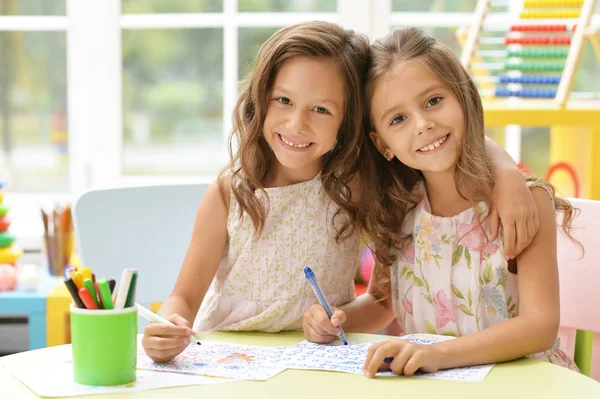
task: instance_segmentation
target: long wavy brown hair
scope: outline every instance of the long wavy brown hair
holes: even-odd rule
[[[246,213],[251,219],[258,235],[262,232],[268,208],[257,195],[257,191],[264,191],[263,180],[272,166],[275,159],[263,135],[263,124],[265,120],[270,92],[278,70],[285,61],[293,57],[300,56],[331,59],[337,64],[345,84],[345,102],[344,117],[334,147],[326,154],[321,172],[322,185],[329,198],[339,206],[333,217],[337,240],[350,236],[360,224],[357,207],[354,203],[349,186],[356,175],[358,166],[357,161],[363,138],[364,114],[364,82],[368,60],[369,44],[367,37],[326,22],[312,22],[299,24],[280,29],[261,46],[253,70],[242,84],[241,94],[236,104],[233,116],[233,127],[229,140],[230,162],[221,174],[231,174],[231,189],[240,206],[240,217]]]
[[[397,30],[372,44],[367,79],[367,98],[370,103],[376,85],[399,64],[406,62],[418,62],[432,70],[460,102],[464,114],[466,131],[459,148],[454,179],[458,193],[465,199],[472,202],[485,201],[489,209],[491,205],[491,195],[494,183],[490,163],[486,154],[483,106],[476,86],[451,49],[419,29],[412,27]],[[372,140],[366,139],[363,143],[361,175],[362,197],[365,215],[365,229],[373,247],[379,266],[390,266],[396,259],[396,252],[410,243],[412,236],[401,234],[401,227],[407,214],[415,208],[418,200],[412,192],[417,182],[424,179],[422,173],[403,164],[396,158],[389,162],[380,154]],[[531,186],[541,186],[553,195],[556,210],[564,213],[562,228],[569,237],[571,223],[575,215],[574,210],[569,201],[556,197],[554,187],[545,181],[527,175],[526,179]],[[366,131],[375,131],[369,122]]]

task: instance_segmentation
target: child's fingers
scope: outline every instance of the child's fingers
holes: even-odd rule
[[[173,314],[166,318],[177,326],[185,327],[191,330],[191,325],[188,320],[178,314]]]
[[[381,346],[379,346],[372,352],[372,356],[369,358],[368,363],[365,364],[364,370],[367,377],[374,377],[386,357],[396,357],[400,349],[389,340],[384,342]]]
[[[534,238],[537,233],[539,226],[536,226],[535,221],[533,215],[531,219],[527,221],[527,226],[528,236],[532,239]]]
[[[416,352],[408,359],[404,367],[403,373],[407,376],[412,376],[423,364],[423,360],[424,356],[422,352]]]
[[[332,322],[322,306],[318,305],[313,305],[310,309],[305,316],[309,320],[309,324],[321,335],[330,335],[337,336],[341,333],[338,327],[333,325]],[[345,322],[345,313],[343,318]],[[343,312],[338,310],[338,312],[344,313]]]
[[[390,365],[390,369],[396,374],[401,375],[406,373],[406,368],[407,362],[411,359],[414,352],[409,346],[404,346],[397,355],[395,355],[393,360]]]
[[[515,232],[516,227],[514,221],[503,225],[504,227],[503,231],[504,235],[504,254],[506,259],[508,260],[513,258],[516,244],[516,230]]]
[[[513,257],[515,257],[519,254],[532,242],[533,236],[529,236],[528,232],[529,230],[527,224],[527,219],[517,220],[516,229],[516,233],[517,239],[516,246],[513,253]]]
[[[328,343],[332,341],[336,337],[330,334],[329,334],[321,329],[318,324],[316,324],[314,320],[309,313],[304,315],[303,322],[303,330],[305,338],[310,342],[317,343]]]
[[[335,327],[339,327],[345,322],[347,317],[345,312],[339,309],[336,309],[333,314],[331,320],[331,325]]]
[[[363,367],[363,371],[366,371],[366,368],[368,364],[370,364],[372,358],[377,349],[386,342],[382,342],[374,344],[370,346],[367,352],[367,354]]]
[[[154,362],[159,363],[167,361],[171,359],[183,351],[189,343],[189,338],[185,337],[167,337],[149,336],[145,334],[142,340],[142,345],[146,353]]]
[[[321,334],[316,331],[313,329],[308,329],[310,330],[305,330],[305,338],[310,342],[322,344],[324,344],[332,342],[335,338],[335,336],[330,334]]]
[[[188,337],[167,337],[153,336],[148,338],[146,342],[146,346],[155,350],[170,350],[185,347],[189,345],[190,341]]]
[[[534,233],[533,232],[534,235],[538,232],[539,228],[539,213],[537,207],[537,205],[530,221],[533,225]]]
[[[303,329],[305,333],[305,337],[312,342],[321,343],[330,342],[340,333],[339,328],[336,328],[330,325],[329,321],[325,322],[328,324],[323,325],[324,322],[320,322],[312,318],[304,316],[306,317],[303,320]]]
[[[184,348],[179,349],[161,350],[146,350],[146,354],[156,363],[163,363],[169,361],[182,352]]]
[[[190,337],[190,329],[185,327],[175,326],[158,323],[151,323],[145,327],[144,334],[151,336],[167,336]]]

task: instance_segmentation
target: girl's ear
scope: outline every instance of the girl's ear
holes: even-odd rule
[[[374,131],[370,131],[369,136],[373,142],[379,152],[389,161],[393,160],[394,155],[382,138]]]

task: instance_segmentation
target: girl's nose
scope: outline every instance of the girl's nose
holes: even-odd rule
[[[429,130],[433,129],[433,128],[435,124],[433,120],[425,115],[419,115],[415,117],[417,118],[417,123],[416,125],[418,133],[421,134]]]
[[[299,111],[295,111],[290,113],[288,118],[285,124],[286,130],[287,128],[290,134],[295,134],[300,133],[303,129],[304,121],[304,117],[303,112]]]

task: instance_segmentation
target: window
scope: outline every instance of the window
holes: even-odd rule
[[[238,8],[240,12],[337,12],[337,0],[251,0],[239,0]]]
[[[3,179],[7,184],[7,190],[19,192],[66,192],[68,188],[68,139],[66,125],[67,97],[66,82],[66,32],[44,31],[0,31],[0,57],[3,61],[0,70],[0,169]]]
[[[145,14],[178,13],[200,13],[223,12],[223,0],[122,0],[122,14]]]
[[[66,4],[65,0],[2,0],[0,3],[0,15],[27,16],[64,16],[66,13]]]
[[[39,246],[41,226],[37,204],[59,198],[74,198],[86,189],[112,186],[212,180],[227,160],[226,139],[231,127],[231,114],[237,98],[238,82],[250,69],[260,45],[278,28],[302,21],[327,20],[369,34],[372,40],[396,26],[418,25],[459,52],[461,48],[455,31],[472,23],[476,0],[286,0],[0,0],[0,178],[7,181],[5,201],[12,205],[13,232],[19,236],[33,237],[32,246]],[[535,130],[523,130],[523,143],[511,150],[517,159],[523,152],[523,158],[535,171],[544,169],[548,160],[541,157],[549,139]],[[497,42],[523,0],[507,0],[503,6],[494,8],[488,17],[488,42]],[[574,89],[600,91],[597,62],[588,44]],[[487,132],[500,143],[515,141],[505,140],[503,129],[493,128]],[[482,63],[498,62],[492,53],[483,57]],[[600,14],[596,14],[593,24],[600,25]]]
[[[230,129],[230,117],[237,95],[237,82],[248,69],[261,44],[279,27],[307,20],[325,20],[339,22],[338,0],[108,0],[89,2],[77,0],[0,0],[0,15],[9,16],[0,20],[0,57],[3,61],[0,75],[0,177],[8,180],[6,202],[11,205],[12,231],[19,236],[19,244],[26,248],[39,248],[41,229],[38,205],[58,199],[74,198],[86,189],[122,185],[185,181],[212,180],[227,160],[226,139]]]
[[[415,11],[435,13],[446,12],[473,12],[477,3],[477,0],[447,0],[443,1],[433,0],[423,0],[419,1],[403,0],[392,0],[392,12],[402,12]]]
[[[122,35],[122,80],[123,106],[121,147],[113,150],[114,157],[121,160],[115,175],[100,179],[115,184],[141,184],[159,179],[170,180],[211,180],[227,162],[227,139],[230,129],[231,113],[237,97],[237,82],[249,69],[260,45],[280,27],[302,21],[319,19],[336,20],[337,0],[318,1],[313,0],[279,1],[275,0],[173,1],[155,0],[151,2],[123,0],[121,21]]]
[[[123,41],[123,156],[122,173],[126,175],[216,175],[223,166],[224,133],[223,126],[223,28],[202,28],[198,29],[165,29],[123,30]]]

